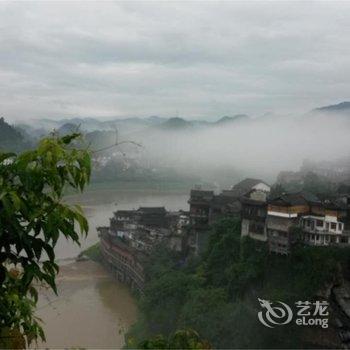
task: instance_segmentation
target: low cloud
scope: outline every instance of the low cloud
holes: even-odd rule
[[[103,117],[136,115],[140,116],[155,115],[174,116],[177,110],[184,117],[208,118],[243,112],[258,116],[267,111],[294,113],[347,99],[346,93],[350,90],[350,81],[346,78],[350,72],[348,59],[350,52],[350,4],[345,2],[173,2],[169,3],[157,2],[2,2],[0,10],[0,94],[1,114],[11,119],[76,116],[92,116]]]
[[[234,184],[234,177],[252,176],[263,178],[270,182],[274,181],[278,173],[283,170],[299,170],[303,160],[326,161],[349,157],[350,141],[349,136],[350,122],[347,117],[334,115],[323,116],[319,115],[297,116],[293,118],[282,118],[278,116],[262,118],[256,120],[216,127],[211,126],[195,130],[190,129],[182,132],[172,132],[156,131],[149,134],[142,132],[139,136],[134,135],[137,141],[141,141],[145,146],[145,155],[160,160],[162,165],[173,166],[180,172],[196,174],[202,178],[210,178],[210,174],[216,174],[212,178],[217,180],[231,176]]]

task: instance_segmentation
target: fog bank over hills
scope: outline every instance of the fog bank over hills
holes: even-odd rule
[[[160,116],[153,116],[146,118],[130,118],[101,121],[93,118],[77,118],[56,120],[44,119],[29,124],[21,123],[17,127],[35,140],[54,129],[63,135],[78,129],[87,135],[87,139],[96,147],[112,145],[118,137],[118,141],[129,140],[142,144],[142,148],[135,150],[135,146],[123,146],[123,152],[137,163],[156,169],[160,167],[172,168],[186,175],[193,175],[211,181],[230,178],[230,176],[257,176],[273,181],[280,170],[297,170],[304,159],[311,159],[315,161],[340,159],[349,155],[350,143],[350,102],[343,102],[339,104],[318,108],[299,116],[281,116],[270,114],[255,118],[242,114],[221,117],[214,121],[187,120],[183,118],[164,118]],[[107,157],[114,157],[110,151]]]
[[[115,129],[115,127],[122,127],[128,125],[141,126],[160,125],[168,122],[173,123],[176,128],[177,124],[187,122],[195,126],[212,125],[236,121],[247,121],[251,119],[282,118],[295,118],[299,116],[293,114],[284,114],[284,115],[266,112],[258,116],[250,116],[242,113],[238,114],[226,115],[218,117],[213,117],[209,120],[200,118],[196,119],[176,116],[176,117],[169,118],[156,115],[145,117],[140,117],[136,116],[132,117],[105,118],[95,117],[77,117],[56,119],[52,118],[44,118],[28,120],[29,119],[20,119],[15,123],[20,125],[22,124],[29,125],[35,129],[43,128],[44,129],[57,129],[67,123],[79,125],[86,131],[100,130]],[[301,117],[313,115],[341,115],[350,117],[350,101],[345,101],[337,104],[320,107],[315,108],[305,113]]]
[[[350,119],[343,115],[326,115],[313,112],[304,117],[288,118],[271,117],[256,119],[246,119],[213,125],[209,127],[193,129],[189,128],[184,129],[181,133],[172,131],[164,132],[155,131],[136,136],[145,143],[151,154],[158,154],[168,160],[177,164],[185,169],[197,169],[204,173],[208,170],[234,168],[244,172],[248,175],[272,178],[280,170],[294,170],[298,169],[303,159],[324,160],[336,159],[348,156],[350,143],[349,133],[350,129]]]

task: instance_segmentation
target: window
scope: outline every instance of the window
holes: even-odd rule
[[[341,243],[348,243],[348,238],[343,236],[342,238],[341,236]]]
[[[321,220],[316,220],[316,226],[319,227],[323,227],[323,221]]]
[[[332,230],[336,230],[337,226],[337,224],[332,222],[331,224],[331,228]]]

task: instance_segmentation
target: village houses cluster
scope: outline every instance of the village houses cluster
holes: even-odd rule
[[[340,246],[350,244],[350,196],[344,195],[321,200],[313,194],[305,192],[289,193],[283,193],[276,197],[270,196],[271,187],[260,179],[252,179],[248,178],[219,194],[199,188],[191,189],[189,201],[189,211],[168,211],[163,207],[141,207],[136,210],[118,210],[110,220],[110,226],[98,228],[101,241],[101,250],[106,264],[115,274],[118,279],[132,285],[142,291],[144,280],[143,266],[156,244],[162,243],[172,250],[188,254],[199,254],[204,248],[210,234],[211,225],[222,218],[231,217],[241,219],[241,237],[247,236],[258,241],[266,242],[271,253],[288,254],[293,244],[298,240],[308,245],[323,246],[336,245]]]

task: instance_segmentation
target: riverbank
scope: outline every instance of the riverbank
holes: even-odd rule
[[[102,257],[100,249],[100,242],[97,242],[97,243],[91,246],[85,250],[80,253],[77,259],[79,261],[83,261],[87,259],[91,260],[98,263],[102,262]]]
[[[51,291],[41,290],[39,301],[37,316],[43,319],[44,323],[43,327],[47,337],[47,342],[38,344],[42,348],[70,348],[74,347],[93,348],[121,348],[124,343],[124,333],[136,320],[137,309],[128,287],[113,279],[111,275],[99,264],[89,261],[75,262],[75,258],[83,251],[96,244],[99,240],[96,227],[107,225],[115,210],[122,209],[132,209],[141,206],[164,206],[170,210],[187,209],[188,191],[161,191],[153,189],[145,189],[133,190],[119,189],[112,186],[104,189],[89,190],[81,194],[76,194],[64,197],[71,204],[77,204],[81,205],[88,219],[90,229],[87,237],[82,237],[80,247],[61,237],[57,243],[55,250],[60,267],[60,273],[58,277],[58,298]]]
[[[136,319],[137,309],[134,299],[126,286],[114,280],[100,264],[87,259],[87,261],[74,262],[60,267],[60,272],[57,279],[58,291],[58,297],[50,290],[40,289],[39,302],[36,315],[42,319],[44,323],[43,327],[46,335],[47,341],[38,344],[38,347],[53,348],[121,348],[124,344],[124,334]]]

